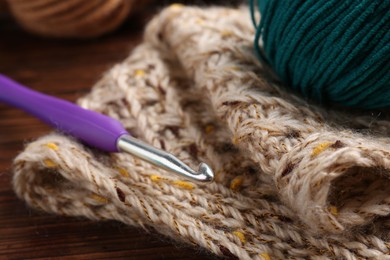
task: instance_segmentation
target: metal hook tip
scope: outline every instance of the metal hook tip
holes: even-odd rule
[[[207,182],[212,182],[214,179],[214,174],[212,170],[207,164],[202,162],[199,166],[198,175],[197,173],[196,178],[198,181]]]
[[[192,169],[173,155],[166,152],[158,149],[139,140],[126,134],[120,137],[117,142],[118,150],[127,152],[157,166],[158,167],[173,172],[191,180],[202,182],[212,182],[214,178],[214,174],[211,168],[205,163],[200,163],[199,168],[197,172]]]

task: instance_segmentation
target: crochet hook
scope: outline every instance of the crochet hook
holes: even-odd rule
[[[87,144],[107,152],[127,152],[160,168],[173,172],[190,180],[202,182],[211,182],[214,177],[212,169],[205,163],[200,164],[197,172],[192,169],[173,155],[149,145],[131,136],[125,129],[120,122],[112,118],[94,111],[88,110],[67,101],[41,93],[32,90],[1,74],[0,75],[0,101],[21,109],[28,113],[33,115],[62,132],[66,133],[77,138]]]

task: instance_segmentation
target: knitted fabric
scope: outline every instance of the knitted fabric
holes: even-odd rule
[[[135,137],[173,154],[195,169],[202,160],[215,170],[215,183],[199,184],[189,182],[125,153],[108,154],[87,147],[68,136],[53,133],[29,144],[14,162],[14,188],[17,194],[33,207],[61,215],[82,216],[95,220],[113,219],[202,247],[217,255],[236,256],[243,259],[275,259],[317,257],[349,259],[366,258],[389,259],[389,224],[387,216],[390,212],[390,142],[384,137],[390,128],[387,121],[374,121],[368,117],[353,117],[334,112],[325,112],[284,91],[257,60],[252,49],[254,32],[247,9],[210,8],[204,9],[172,5],[153,19],[146,29],[144,42],[125,60],[108,71],[87,96],[79,100],[80,106],[101,112],[119,120]],[[370,135],[352,130],[351,126],[368,129]]]

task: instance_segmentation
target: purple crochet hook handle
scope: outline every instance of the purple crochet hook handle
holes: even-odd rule
[[[129,135],[120,122],[112,118],[96,112],[82,108],[70,102],[43,94],[29,89],[1,74],[0,75],[0,101],[21,109],[39,118],[48,124],[83,141],[89,145],[108,152],[118,152],[117,143],[118,138],[123,135]]]
[[[194,181],[209,182],[213,180],[214,174],[211,168],[206,163],[201,163],[197,172],[192,169],[173,155],[149,145],[129,135],[120,122],[102,114],[82,108],[70,102],[46,95],[27,88],[3,75],[0,74],[0,101],[21,109],[39,118],[48,124],[83,141],[87,144],[108,152],[118,152],[122,151],[127,152],[152,164],[158,167],[175,173]]]

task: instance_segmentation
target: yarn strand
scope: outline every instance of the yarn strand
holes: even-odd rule
[[[273,68],[276,73],[286,86],[299,93],[308,99],[314,100],[324,105],[333,105],[366,109],[390,108],[390,0],[337,1],[333,0],[283,1],[279,0],[257,0],[257,6],[250,0],[251,13],[253,18],[257,7],[261,14],[261,20],[256,28],[255,40],[254,44],[256,51],[263,61]]]

